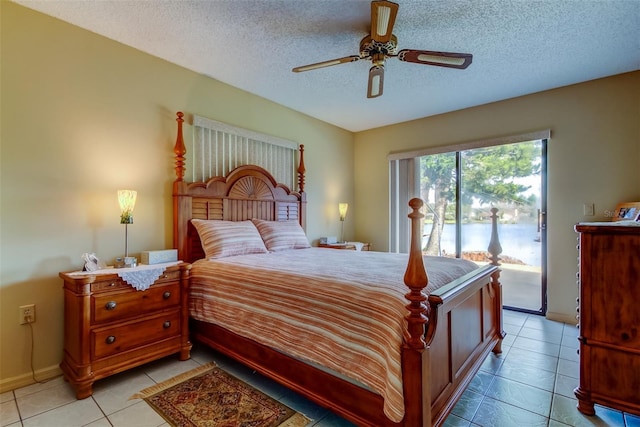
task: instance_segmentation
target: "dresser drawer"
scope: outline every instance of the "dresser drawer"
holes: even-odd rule
[[[163,285],[158,282],[145,291],[137,291],[127,284],[127,289],[120,292],[105,293],[92,295],[91,300],[91,311],[93,315],[92,323],[97,324],[109,322],[169,308],[180,305],[180,284],[176,282]]]
[[[92,331],[91,341],[93,344],[93,358],[100,358],[118,353],[138,347],[145,344],[154,342],[180,335],[180,311],[178,309],[149,317],[137,322],[128,322],[118,326],[106,328],[97,328]]]

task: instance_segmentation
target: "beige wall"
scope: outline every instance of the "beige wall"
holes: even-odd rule
[[[606,220],[606,211],[612,211],[619,201],[640,201],[640,81],[640,71],[566,87],[442,115],[358,133],[355,140],[354,169],[356,234],[360,239],[372,242],[374,248],[381,250],[388,247],[388,212],[380,208],[388,205],[388,153],[430,146],[442,146],[503,136],[522,134],[551,128],[551,137],[548,147],[548,317],[569,322],[574,322],[578,289],[576,283],[577,263],[575,223],[581,221]],[[596,217],[583,217],[583,203],[595,203]]]
[[[120,225],[116,189],[131,188],[139,192],[132,225],[128,228],[130,253],[171,247],[171,184],[174,177],[172,151],[176,133],[175,112],[180,110],[305,144],[307,157],[308,233],[311,239],[340,232],[336,203],[352,200],[353,134],[57,20],[3,0],[0,4],[2,40],[1,99],[0,348],[0,391],[31,381],[29,361],[30,327],[18,325],[18,305],[36,303],[37,319],[33,327],[35,342],[34,364],[40,378],[55,374],[62,355],[63,297],[58,272],[81,268],[80,254],[92,251],[109,262],[124,252],[124,228]],[[354,226],[346,223],[346,233]]]

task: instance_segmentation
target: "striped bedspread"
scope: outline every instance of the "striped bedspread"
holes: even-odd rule
[[[402,281],[409,255],[399,254],[310,248],[263,254],[237,256],[213,260],[201,260],[194,263],[191,272],[190,315],[195,319],[217,324],[233,332],[285,353],[326,367],[368,386],[384,398],[384,411],[389,419],[398,422],[404,417],[404,406],[401,370],[401,346],[406,327],[407,301],[403,296],[409,291]],[[476,268],[473,262],[437,257],[425,257],[430,291]]]

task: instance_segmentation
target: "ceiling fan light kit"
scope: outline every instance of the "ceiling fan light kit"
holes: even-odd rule
[[[292,72],[302,72],[355,61],[362,59],[371,61],[373,65],[369,71],[367,98],[375,98],[381,96],[383,92],[384,72],[384,65],[387,58],[397,58],[401,61],[420,64],[460,69],[465,69],[472,63],[472,54],[408,49],[404,49],[396,53],[397,45],[397,38],[392,33],[398,11],[399,4],[384,0],[374,0],[371,4],[371,27],[370,34],[364,37],[360,42],[360,50],[359,55],[354,55],[293,68]]]

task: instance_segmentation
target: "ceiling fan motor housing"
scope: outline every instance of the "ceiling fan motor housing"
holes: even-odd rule
[[[363,37],[360,43],[360,57],[363,59],[372,57],[376,54],[381,54],[385,56],[391,55],[392,56],[396,54],[397,46],[397,37],[393,34],[388,42],[381,42],[373,40],[370,35]]]

